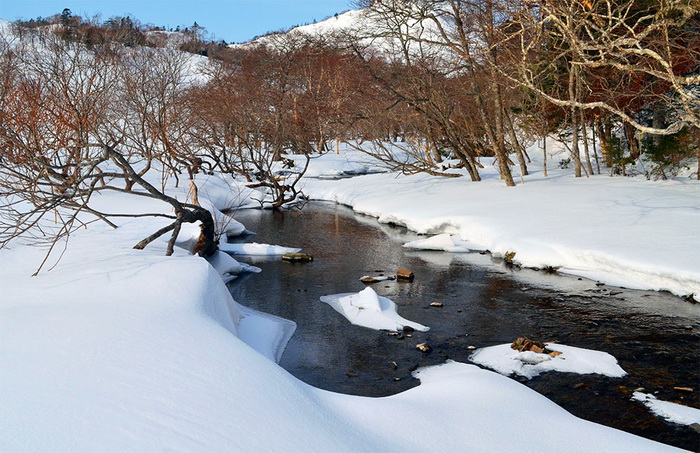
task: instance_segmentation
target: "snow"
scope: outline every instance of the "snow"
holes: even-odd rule
[[[220,249],[226,252],[236,255],[270,256],[280,256],[289,253],[296,253],[301,251],[301,249],[274,245],[254,243],[227,243],[222,241],[220,244]]]
[[[516,172],[517,187],[507,187],[499,180],[497,168],[485,160],[481,183],[470,182],[467,175],[461,178],[442,178],[425,174],[407,175],[392,173],[373,174],[338,180],[306,179],[303,191],[310,199],[337,202],[351,207],[358,213],[375,217],[379,222],[396,224],[425,235],[450,234],[454,244],[473,250],[489,250],[496,258],[515,251],[514,263],[534,268],[556,267],[561,272],[627,288],[669,291],[677,295],[700,294],[700,237],[696,225],[700,225],[700,181],[688,179],[649,181],[642,177],[615,177],[596,175],[589,178],[574,178],[570,170],[550,169],[548,177],[544,178],[536,147],[531,147],[528,152],[533,158],[530,175],[521,178]],[[431,247],[446,249],[451,247],[443,235],[427,244]]]
[[[373,279],[372,283],[390,280],[390,276],[375,276],[365,275],[359,278],[359,280],[369,279]]]
[[[292,45],[301,47],[314,40],[326,40],[335,37],[342,39],[349,35],[356,37],[360,48],[369,54],[378,54],[387,59],[404,60],[402,51],[405,47],[411,57],[417,58],[424,57],[429,54],[435,59],[442,57],[446,61],[454,61],[455,55],[449,46],[433,44],[442,41],[440,32],[432,20],[423,20],[409,19],[407,28],[402,28],[403,32],[407,33],[424,42],[416,42],[397,39],[391,36],[396,26],[395,22],[387,18],[388,14],[378,4],[373,7],[347,11],[319,22],[295,27],[285,32],[276,32],[264,35],[249,42],[228,45],[232,48],[247,49],[261,45],[271,49],[287,49]],[[449,23],[443,22],[443,26],[449,27]],[[410,11],[405,12],[410,15]]]
[[[431,237],[427,239],[416,240],[404,244],[405,248],[420,250],[437,250],[455,253],[461,253],[479,250],[479,249],[469,245],[467,242],[460,240],[458,235],[452,235],[447,233],[443,233]]]
[[[376,161],[366,154],[349,148],[343,144],[342,149],[342,153],[329,152],[320,156],[313,156],[310,161],[309,166],[305,174],[305,178],[335,179],[340,178],[375,173],[382,173],[388,171],[381,167]],[[295,160],[297,170],[303,168],[303,160],[296,156],[288,156]]]
[[[241,315],[238,322],[237,329],[238,336],[241,340],[266,357],[276,363],[279,363],[285,348],[294,333],[296,329],[296,323],[292,321],[272,315],[260,312],[251,308],[238,305],[231,300],[230,303],[235,305],[235,307]]]
[[[630,438],[596,424],[576,418],[549,400],[515,381],[472,365],[449,361],[444,364],[418,370],[415,375],[421,382],[420,386],[397,395],[384,398],[368,398],[346,397],[335,403],[356,423],[366,429],[365,434],[389,437],[387,443],[373,451],[398,451],[403,448],[412,451],[532,452],[536,451],[579,452],[603,451],[610,452],[626,452],[663,450],[667,446],[637,443],[638,438]]]
[[[497,345],[477,350],[470,357],[470,361],[494,370],[506,376],[516,374],[530,379],[539,375],[544,372],[553,371],[583,374],[599,374],[611,377],[623,377],[628,374],[618,365],[616,358],[608,353],[552,343],[547,343],[547,349],[563,353],[554,357],[547,354],[528,351],[522,352],[512,349],[510,344]]]
[[[467,364],[452,362],[416,371],[420,386],[387,398],[367,398],[321,391],[296,379],[276,364],[295,329],[295,323],[247,308],[234,301],[224,283],[242,272],[257,272],[255,267],[240,263],[226,253],[277,255],[298,249],[266,244],[222,244],[222,251],[207,261],[189,252],[199,233],[199,225],[184,226],[173,257],[164,257],[167,238],[157,239],[144,250],[133,250],[134,243],[170,222],[159,218],[119,219],[116,231],[98,222],[74,232],[60,262],[50,258],[46,272],[30,277],[43,258],[43,249],[15,243],[0,250],[0,389],[0,450],[4,452],[37,451],[559,451],[643,452],[674,451],[671,447],[574,417],[541,395],[504,376]],[[546,179],[537,168],[515,189],[505,188],[487,162],[482,183],[472,185],[464,179],[442,179],[424,175],[402,176],[385,173],[332,181],[323,178],[379,172],[379,168],[347,150],[313,160],[304,190],[315,198],[352,205],[355,210],[424,234],[449,234],[422,242],[421,248],[488,250],[497,255],[516,251],[516,261],[526,266],[561,265],[563,271],[627,286],[700,294],[700,244],[695,226],[700,224],[700,190],[695,180],[648,182],[640,179],[596,177],[580,181],[556,170]],[[223,237],[241,234],[246,228],[228,215],[251,205],[251,191],[225,175],[196,175],[200,203],[211,211]],[[326,296],[327,302],[353,322],[380,329],[397,329],[409,324],[419,331],[428,328],[399,317],[395,303],[367,288],[360,293]],[[533,365],[522,365],[620,374],[604,353],[554,345],[564,355]],[[108,212],[169,213],[170,207],[161,201],[114,192],[94,195],[95,208]],[[168,182],[167,194],[188,200],[188,189]],[[537,420],[538,430],[521,420]],[[0,20],[0,33],[6,33],[7,23]]]
[[[237,275],[244,272],[257,273],[261,272],[260,268],[244,263],[239,262],[229,255],[223,252],[219,251],[211,257],[207,258],[207,260],[210,264],[221,276],[224,282],[227,283],[237,277]]]
[[[690,407],[675,403],[659,400],[653,395],[640,392],[634,392],[631,399],[642,402],[654,414],[670,422],[683,425],[687,425],[700,424],[700,410]]]
[[[372,288],[368,287],[358,293],[347,293],[331,295],[321,297],[321,301],[329,305],[353,324],[377,330],[402,330],[407,326],[419,331],[428,331],[429,327],[405,319],[398,315],[396,304],[389,299],[378,295]]]
[[[329,36],[355,27],[359,24],[364,23],[364,18],[366,14],[363,10],[350,10],[338,15],[316,23],[299,26],[293,28],[286,33],[273,33],[262,36],[250,42],[239,44],[230,44],[229,47],[234,48],[246,48],[252,46],[261,45],[274,46],[276,41],[288,35],[295,39],[299,39],[308,36]]]
[[[52,271],[29,277],[44,254],[40,248],[17,245],[0,250],[4,270],[0,274],[0,354],[5,364],[0,373],[0,451],[132,451],[155,450],[180,451],[464,451],[587,451],[634,452],[675,450],[662,444],[576,418],[541,395],[512,380],[471,365],[452,362],[417,372],[421,386],[387,398],[366,398],[325,392],[302,383],[275,364],[294,329],[294,323],[239,306],[231,297],[220,276],[239,271],[234,259],[221,252],[209,262],[177,246],[173,257],[163,257],[167,239],[156,240],[144,250],[131,249],[138,240],[163,225],[162,218],[120,219],[117,231],[97,223],[75,233],[61,261]],[[119,193],[101,194],[98,202],[111,208],[127,206],[137,212],[167,211],[169,207],[161,202]],[[367,290],[360,297],[345,296],[383,320],[396,309]],[[512,420],[540,420],[547,433]],[[186,189],[169,187],[169,191],[185,199]],[[408,322],[394,319],[391,330]]]

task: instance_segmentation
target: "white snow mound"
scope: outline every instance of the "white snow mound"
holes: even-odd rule
[[[341,314],[353,324],[377,330],[402,330],[406,325],[418,331],[428,331],[429,327],[405,319],[398,315],[396,303],[387,298],[379,296],[372,288],[368,287],[358,293],[345,293],[320,297],[321,301],[328,304]]]
[[[553,351],[560,351],[561,355],[554,357],[547,354],[540,354],[530,351],[522,352],[512,349],[510,344],[497,345],[478,350],[470,356],[470,361],[490,368],[504,375],[516,374],[530,379],[548,371],[567,372],[581,374],[599,374],[611,377],[622,377],[627,374],[618,364],[616,358],[608,353],[558,344],[548,343],[547,348]]]

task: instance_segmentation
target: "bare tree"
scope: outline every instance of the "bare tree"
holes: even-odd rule
[[[0,124],[0,197],[3,201],[0,211],[0,248],[19,238],[35,241],[47,241],[50,245],[46,259],[60,240],[66,239],[78,228],[98,220],[117,227],[109,218],[151,216],[170,218],[172,223],[140,242],[136,247],[141,248],[163,234],[173,231],[166,253],[171,254],[182,222],[201,222],[200,242],[196,251],[203,255],[210,255],[218,249],[214,237],[214,225],[210,212],[201,207],[179,202],[150,184],[137,169],[145,157],[124,146],[125,152],[119,150],[124,136],[114,129],[116,111],[112,109],[125,94],[123,80],[124,72],[119,55],[112,53],[92,53],[75,43],[48,36],[40,42],[32,41],[14,43],[1,47],[2,81]],[[94,207],[94,194],[107,190],[124,192],[158,199],[173,206],[174,214],[155,213],[101,212]],[[130,181],[142,190],[132,191],[115,181]]]
[[[384,0],[371,3],[369,11],[377,26],[358,36],[358,41],[367,43],[370,37],[387,40],[393,46],[392,53],[399,62],[408,67],[427,69],[433,73],[439,72],[444,81],[456,88],[458,83],[461,92],[455,91],[450,93],[453,98],[461,98],[460,107],[447,103],[429,102],[431,95],[413,96],[396,89],[405,98],[401,101],[411,104],[421,115],[426,115],[442,129],[442,138],[451,144],[460,158],[464,158],[473,180],[479,180],[475,156],[482,154],[495,155],[501,175],[507,186],[515,185],[511,172],[509,154],[514,151],[520,161],[522,174],[528,174],[525,159],[514,133],[507,99],[516,98],[511,87],[503,84],[503,79],[494,68],[504,63],[499,47],[500,27],[506,17],[501,9],[502,3],[491,1],[472,2],[452,0],[412,1]],[[455,118],[455,112],[464,111],[467,104],[471,104],[465,109],[473,113],[469,122],[475,126],[464,129],[460,119]]]
[[[297,185],[306,170],[315,144],[325,140],[319,132],[320,119],[314,109],[305,108],[302,101],[308,94],[306,71],[299,72],[298,52],[293,49],[287,51],[283,49],[271,50],[262,47],[245,52],[238,65],[203,87],[192,89],[190,98],[192,107],[198,119],[191,132],[206,160],[212,161],[218,169],[224,172],[240,174],[247,178],[251,188],[262,188],[266,196],[260,200],[261,205],[276,208],[297,201],[302,194]],[[302,160],[300,166],[295,159]]]
[[[520,7],[514,32],[506,39],[517,40],[521,62],[516,72],[501,71],[503,76],[535,92],[539,96],[556,105],[576,110],[580,109],[610,115],[640,132],[656,135],[672,135],[685,127],[700,128],[700,102],[696,92],[699,83],[700,41],[697,31],[700,4],[697,0],[645,1],[633,0],[617,1],[601,0],[582,2],[572,0],[559,2],[523,2]],[[646,124],[637,115],[641,108],[655,104],[662,105],[669,110],[666,123]],[[563,94],[551,89],[547,81],[563,67],[567,68],[572,80],[569,92]],[[572,121],[577,121],[578,115],[572,114]]]

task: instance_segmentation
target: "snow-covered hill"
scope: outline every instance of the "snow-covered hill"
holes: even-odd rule
[[[254,47],[259,45],[274,46],[277,41],[283,37],[293,37],[302,39],[306,38],[313,39],[325,36],[330,36],[358,30],[367,20],[367,9],[351,10],[336,15],[322,21],[311,24],[295,27],[285,31],[275,32],[267,34],[245,43],[235,44],[228,45],[232,48],[245,48]]]
[[[276,32],[265,35],[246,43],[229,45],[230,48],[244,49],[259,46],[264,46],[274,49],[287,49],[291,46],[299,46],[316,41],[336,43],[341,46],[351,36],[358,48],[363,48],[365,54],[378,54],[387,59],[403,59],[407,52],[411,56],[419,56],[444,54],[447,58],[450,52],[446,46],[419,42],[421,38],[427,38],[434,43],[441,40],[437,27],[431,20],[421,20],[413,19],[414,11],[406,11],[406,25],[400,25],[392,19],[393,15],[376,8],[365,8],[357,10],[351,10],[316,23],[295,27],[285,32]],[[402,33],[410,33],[416,40],[402,40],[395,38],[399,26]]]

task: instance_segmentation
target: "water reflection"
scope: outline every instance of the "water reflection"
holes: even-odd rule
[[[405,229],[378,225],[374,219],[355,215],[346,208],[325,204],[310,204],[302,211],[283,212],[240,211],[236,218],[257,234],[254,241],[301,248],[315,257],[313,263],[291,264],[275,259],[250,259],[264,272],[232,283],[233,298],[246,305],[297,322],[298,328],[281,361],[281,365],[299,378],[315,386],[333,391],[370,396],[385,396],[419,384],[410,374],[415,367],[441,363],[448,358],[467,363],[470,345],[480,347],[509,342],[521,336],[605,351],[614,355],[630,377],[621,379],[549,373],[524,383],[557,402],[575,415],[688,449],[698,448],[700,435],[689,428],[670,424],[651,416],[640,403],[628,401],[632,390],[640,386],[666,400],[676,400],[699,408],[700,362],[700,308],[663,293],[634,291],[596,286],[595,282],[534,271],[511,269],[487,255],[408,251],[400,246],[419,237]],[[414,332],[411,338],[398,339],[381,332],[352,325],[329,306],[318,301],[321,296],[363,290],[359,277],[383,271],[391,274],[400,268],[410,268],[417,276],[413,283],[387,281],[372,285],[377,293],[396,302],[401,316],[431,327],[429,333]],[[429,355],[417,351],[414,345],[427,341],[434,349]],[[674,386],[693,387],[697,391],[686,395],[673,390]],[[443,302],[443,308],[429,307],[431,301]]]

